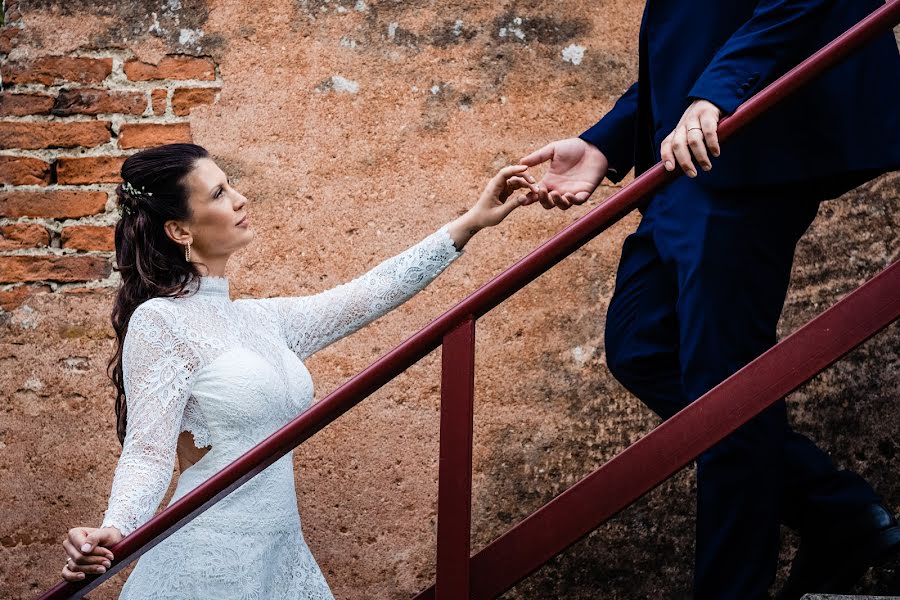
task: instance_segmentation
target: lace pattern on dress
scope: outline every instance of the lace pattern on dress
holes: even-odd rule
[[[154,298],[140,305],[133,313],[123,345],[123,371],[128,413],[126,434],[102,526],[116,526],[126,537],[155,514],[172,478],[177,455],[177,440],[181,431],[191,431],[197,446],[212,445],[202,459],[180,474],[173,502],[304,411],[314,399],[312,380],[301,359],[360,328],[414,296],[459,256],[446,227],[345,285],[312,296],[230,300],[227,278],[203,276],[195,293],[181,298]],[[122,590],[122,600],[157,598],[281,598],[331,600],[329,588],[301,535],[292,461],[290,452],[142,556]],[[235,540],[245,541],[246,547],[235,546]]]
[[[407,300],[421,290],[463,253],[455,247],[446,225],[436,232],[401,254],[383,262],[364,275],[337,287],[311,296],[270,298],[253,301],[271,311],[289,346],[300,358],[304,359],[382,316]]]
[[[193,348],[172,329],[170,320],[160,309],[157,302],[150,300],[139,306],[131,317],[122,350],[123,375],[127,406],[127,427],[122,451],[112,485],[111,501],[102,525],[116,527],[126,536],[154,515],[172,477],[182,416],[190,391],[192,377],[201,364]]]

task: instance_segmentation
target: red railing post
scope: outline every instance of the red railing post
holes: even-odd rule
[[[473,422],[474,392],[475,319],[470,317],[444,337],[442,351],[441,401],[436,574],[436,600],[468,600],[470,591],[470,552]]]

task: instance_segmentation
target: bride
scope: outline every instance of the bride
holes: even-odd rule
[[[72,527],[63,543],[68,558],[61,576],[72,582],[107,570],[114,558],[109,548],[153,517],[169,484],[177,456],[180,474],[171,504],[307,409],[313,398],[312,380],[302,361],[319,350],[384,315],[420,291],[458,257],[472,234],[499,223],[525,200],[523,196],[507,200],[517,188],[537,189],[524,164],[505,167],[490,180],[473,208],[415,245],[347,284],[310,296],[232,300],[225,272],[229,257],[254,239],[246,200],[202,147],[191,144],[172,144],[137,152],[123,163],[117,197],[122,216],[115,227],[116,269],[122,274],[111,317],[119,346],[109,365],[116,390],[117,435],[122,446],[105,515],[100,528]],[[303,537],[298,511],[291,451],[142,556],[123,587],[120,599],[154,598],[329,599],[333,596]]]

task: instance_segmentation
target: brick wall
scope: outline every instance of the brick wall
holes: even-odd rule
[[[9,311],[34,293],[79,292],[115,287],[113,232],[117,216],[114,193],[122,163],[129,154],[163,143],[192,141],[189,118],[192,107],[216,102],[221,86],[216,64],[207,57],[167,55],[155,65],[139,61],[127,50],[115,49],[33,57],[26,60],[6,60],[23,25],[15,3],[6,2],[6,22],[0,32],[0,229],[0,310]]]

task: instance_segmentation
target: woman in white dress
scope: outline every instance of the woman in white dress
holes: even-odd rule
[[[312,296],[231,300],[225,271],[228,258],[255,238],[248,219],[248,204],[202,147],[191,144],[171,144],[133,154],[123,164],[117,196],[122,215],[115,230],[116,266],[122,277],[111,316],[119,346],[109,365],[116,390],[117,433],[122,447],[105,516],[100,528],[74,527],[63,543],[68,559],[61,575],[72,582],[106,570],[114,558],[108,548],[153,517],[169,484],[177,457],[180,474],[171,503],[177,500],[308,408],[313,398],[313,381],[301,360],[392,310],[422,289],[458,257],[472,234],[501,222],[524,198],[508,199],[517,188],[536,188],[524,165],[507,166],[491,179],[473,208],[417,244],[349,283]],[[120,599],[332,599],[330,590],[302,536],[290,452],[142,556],[123,587]]]

